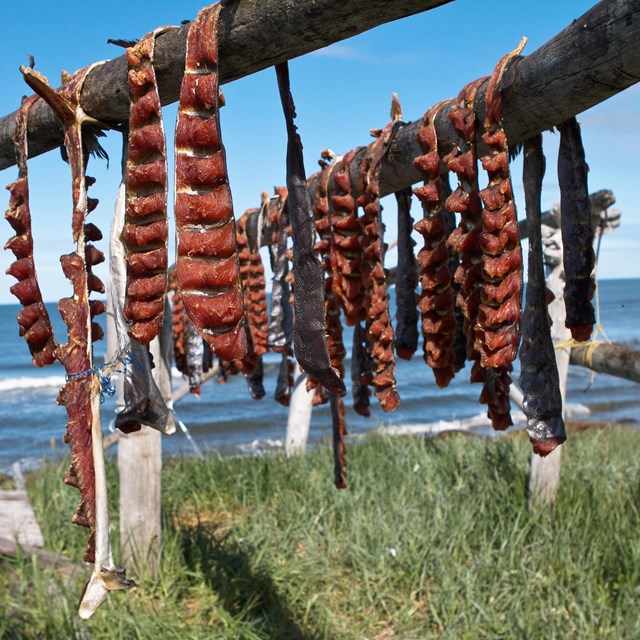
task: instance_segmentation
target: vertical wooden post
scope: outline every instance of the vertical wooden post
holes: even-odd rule
[[[311,419],[313,391],[307,391],[306,385],[307,377],[296,362],[294,390],[291,397],[289,410],[285,448],[286,455],[289,456],[305,452],[307,444],[310,423]]]
[[[158,554],[161,537],[161,433],[144,425],[140,432],[119,435],[118,450],[121,558],[125,565],[134,568],[139,575],[156,576],[158,567]],[[154,358],[155,366],[153,376],[164,398],[171,397],[170,372],[160,354],[159,340],[155,339],[151,345],[151,352]],[[112,357],[118,348],[110,294],[108,300],[107,337],[108,342],[107,351]],[[121,377],[119,383],[117,412],[123,407],[123,382]]]
[[[564,286],[565,284],[562,260],[562,241],[560,229],[552,229],[543,225],[542,230],[544,246],[544,258],[547,269],[547,286],[555,297],[548,307],[552,322],[551,332],[554,344],[559,344],[570,338],[570,332],[565,326]],[[530,507],[534,510],[555,502],[560,479],[562,448],[561,444],[550,454],[544,458],[532,453],[531,460],[529,485]],[[566,394],[570,349],[555,349],[563,407],[563,418],[566,418]]]

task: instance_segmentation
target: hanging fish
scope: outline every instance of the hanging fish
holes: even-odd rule
[[[525,141],[523,178],[525,194],[527,225],[529,245],[528,262],[528,281],[526,289],[526,303],[522,321],[522,342],[519,352],[521,366],[520,385],[524,395],[523,410],[527,418],[527,428],[534,452],[545,457],[567,438],[562,413],[562,399],[554,347],[550,331],[550,321],[547,308],[547,298],[543,259],[540,222],[541,218],[540,196],[546,161],[542,152],[542,135],[537,135]]]

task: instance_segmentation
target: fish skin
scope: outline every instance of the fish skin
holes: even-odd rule
[[[540,223],[541,214],[540,195],[545,164],[542,148],[542,136],[538,135],[524,142],[524,164],[523,177],[525,192],[526,212],[529,243],[528,268],[528,283],[526,289],[526,303],[521,324],[523,338],[519,353],[521,366],[520,385],[524,395],[523,410],[527,418],[527,430],[535,453],[545,456],[567,439],[562,414],[562,400],[554,348],[551,335],[547,306]]]
[[[293,270],[296,283],[294,332],[294,344],[295,354],[301,368],[329,389],[343,395],[346,391],[344,383],[331,365],[325,332],[324,277],[319,260],[314,251],[314,240],[315,226],[306,179],[301,142],[294,123],[295,109],[290,90],[288,66],[286,62],[275,66],[288,135],[287,152],[287,172],[288,206],[293,238]]]

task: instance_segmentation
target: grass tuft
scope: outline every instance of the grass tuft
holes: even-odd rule
[[[140,588],[128,594],[115,593],[90,622],[80,623],[75,608],[85,576],[77,576],[66,583],[25,556],[0,564],[0,638],[190,638],[312,640],[442,638],[639,638],[637,605],[640,594],[640,433],[615,427],[576,435],[565,447],[560,491],[556,507],[532,515],[527,508],[529,445],[519,437],[472,441],[457,435],[434,439],[373,436],[349,449],[349,489],[337,492],[332,485],[332,463],[329,446],[290,460],[280,456],[250,459],[167,460],[163,472],[163,536],[158,579],[142,578]],[[87,533],[69,523],[79,494],[60,483],[67,465],[55,465],[28,476],[28,490],[49,549],[80,561]],[[109,465],[113,514],[117,517],[117,469]]]

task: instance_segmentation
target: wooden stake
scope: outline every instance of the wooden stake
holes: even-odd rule
[[[295,377],[294,390],[291,397],[288,417],[285,450],[287,456],[305,453],[307,444],[312,410],[312,399],[315,391],[308,391],[306,386],[307,376],[296,363],[295,368]]]

